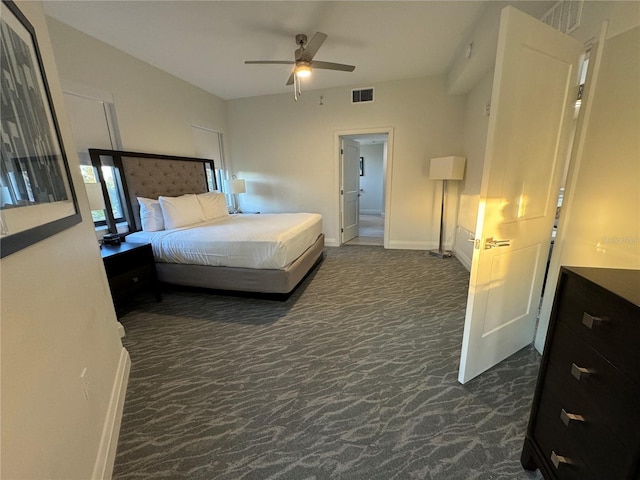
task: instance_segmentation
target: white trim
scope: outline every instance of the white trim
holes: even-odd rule
[[[131,361],[127,350],[123,347],[121,351],[119,362],[111,394],[103,429],[100,443],[94,465],[92,479],[97,480],[110,480],[112,476],[121,424],[125,397],[130,370],[131,365]]]
[[[114,104],[114,97],[110,92],[94,88],[71,80],[61,79],[62,88],[63,92],[88,99],[108,103]]]
[[[472,262],[471,258],[466,255],[463,251],[454,247],[453,251],[453,254],[467,270],[468,271],[472,270],[471,269],[471,262]]]
[[[339,241],[335,238],[329,238],[325,237],[325,246],[335,247],[339,247],[340,245]]]
[[[384,247],[391,249],[421,250],[427,250],[438,249],[439,245],[438,241],[427,241],[429,242],[421,241],[391,241]]]
[[[394,127],[379,127],[377,128],[368,128],[336,131],[334,138],[334,150],[335,154],[334,169],[334,190],[337,196],[337,202],[336,231],[340,236],[341,226],[341,217],[340,207],[341,203],[340,192],[340,160],[341,137],[346,136],[370,134],[387,134],[386,150],[385,151],[386,165],[384,168],[384,197],[385,201],[384,228],[384,248],[389,248],[389,236],[391,217],[391,201],[392,187],[393,155]]]

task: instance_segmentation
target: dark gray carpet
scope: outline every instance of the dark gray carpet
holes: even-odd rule
[[[114,479],[339,479],[343,480],[432,479],[531,479],[540,477],[524,471],[519,462],[540,356],[530,347],[464,386],[456,382],[469,274],[455,259],[438,259],[423,251],[385,250],[379,247],[326,248],[325,259],[286,302],[175,290],[167,291],[161,304],[146,299],[121,319],[128,333],[123,342],[131,355],[132,365],[114,473]]]

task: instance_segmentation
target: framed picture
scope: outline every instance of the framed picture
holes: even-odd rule
[[[360,157],[359,164],[359,174],[360,176],[364,176],[364,157]]]
[[[0,95],[2,114],[0,121],[0,217],[0,259],[79,223],[81,219],[65,153],[33,26],[12,1],[3,0],[0,18],[0,64],[2,68]]]

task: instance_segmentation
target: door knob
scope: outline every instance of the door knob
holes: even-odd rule
[[[500,247],[510,246],[511,239],[499,240],[492,238],[494,237],[489,237],[485,239],[484,247],[485,249],[489,249],[493,248]]]

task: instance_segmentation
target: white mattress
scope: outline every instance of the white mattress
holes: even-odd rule
[[[127,236],[126,240],[132,242],[148,242],[152,245],[154,256],[157,262],[197,265],[238,267],[260,269],[281,269],[287,266],[313,244],[322,231],[322,215],[310,213],[286,213],[284,214],[250,214],[232,215],[225,218],[176,229],[153,232],[136,232]]]

